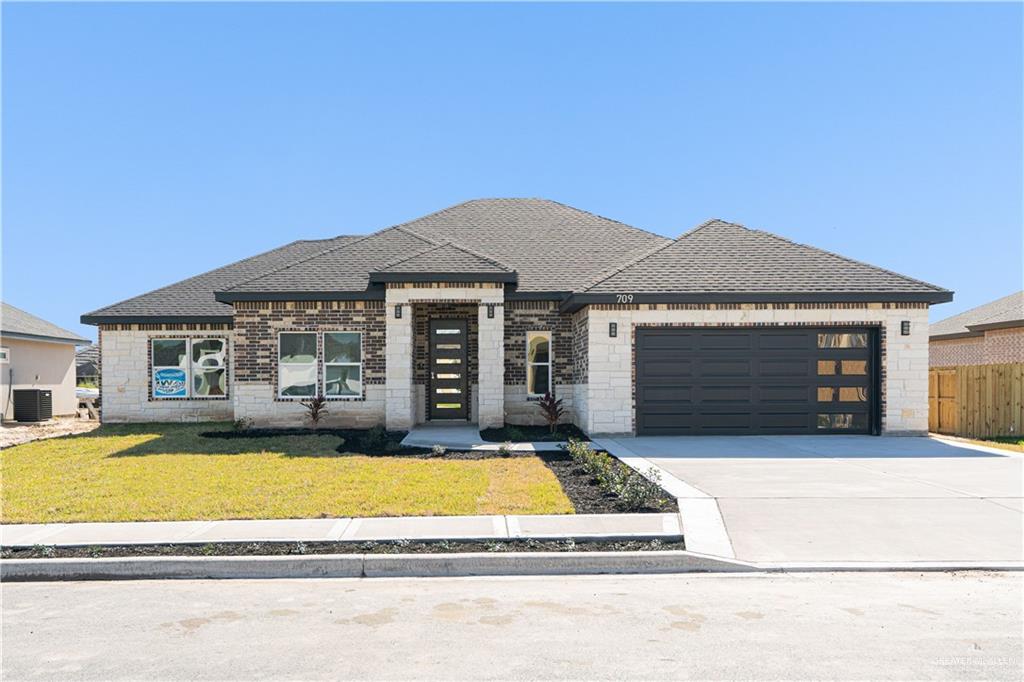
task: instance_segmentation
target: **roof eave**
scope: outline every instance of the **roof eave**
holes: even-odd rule
[[[0,331],[0,338],[4,338],[62,344],[71,345],[89,345],[93,341],[79,337],[61,337],[23,333],[19,332]]]
[[[975,332],[966,331],[962,332],[956,332],[941,334],[929,334],[929,341],[941,341],[974,338],[983,338],[984,334],[983,332]]]
[[[331,300],[345,301],[354,300],[385,300],[385,293],[383,289],[369,290],[359,291],[296,291],[292,292],[284,291],[261,292],[239,291],[215,292],[215,301],[229,304],[246,301],[308,301]]]
[[[369,274],[369,282],[374,283],[419,282],[443,282],[447,283],[476,282],[516,283],[518,279],[516,271],[511,272],[489,273],[450,273],[392,272],[374,272]]]
[[[620,304],[624,303],[639,304],[674,303],[785,303],[826,302],[830,303],[851,302],[918,302],[932,304],[951,301],[954,295],[951,291],[939,290],[931,292],[739,292],[612,293],[574,293],[560,305],[561,312],[574,312],[584,306],[594,304]],[[629,297],[628,302],[622,297]]]
[[[1007,320],[971,325],[967,325],[966,328],[973,332],[982,332],[990,330],[1009,328],[1015,328],[1024,326],[1024,319],[1018,319],[1014,320]]]
[[[232,316],[176,315],[121,315],[85,314],[80,317],[81,323],[90,325],[113,324],[231,324],[233,320]]]

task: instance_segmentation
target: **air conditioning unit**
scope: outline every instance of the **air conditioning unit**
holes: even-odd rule
[[[52,391],[39,389],[20,389],[13,391],[14,405],[14,419],[18,422],[37,422],[50,420],[52,416]]]

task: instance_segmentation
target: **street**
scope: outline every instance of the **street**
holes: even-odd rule
[[[1021,679],[1023,574],[1022,573],[854,573],[500,578],[168,581],[3,584],[3,679],[402,679],[617,679],[728,678]]]

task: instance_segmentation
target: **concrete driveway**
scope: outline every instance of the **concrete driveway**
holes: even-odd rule
[[[752,436],[748,437],[646,437],[603,439],[615,454],[633,455],[659,468],[681,497],[715,499],[736,558],[761,562],[822,561],[1017,561],[1022,560],[1024,456],[985,451],[938,439],[855,436]]]

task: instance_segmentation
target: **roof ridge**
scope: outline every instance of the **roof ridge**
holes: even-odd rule
[[[464,252],[488,262],[508,272],[514,272],[515,270],[511,268],[504,263],[495,258],[484,253],[470,248],[454,241],[450,241],[445,245],[450,245]]]
[[[855,259],[815,246],[800,243],[765,230],[749,228],[741,224],[722,221],[721,222],[731,225],[797,246],[832,256],[841,260],[858,265],[874,269],[910,282],[926,286],[936,291],[949,291],[937,285],[915,278],[869,263]]]
[[[593,217],[620,225],[634,231],[640,232],[661,238],[662,239],[672,240],[672,238],[658,234],[646,229],[637,227],[609,217],[584,209],[579,208],[556,200],[539,197],[534,198],[534,200],[549,202]]]
[[[308,240],[297,239],[279,246],[253,255],[193,276],[169,284],[116,302],[84,314],[84,316],[91,316],[109,308],[133,301],[139,298],[150,295],[210,274],[226,268],[233,267],[238,265],[267,255],[271,253]],[[334,239],[348,235],[340,235],[331,239]],[[243,282],[235,282],[232,287]]]
[[[483,260],[509,273],[516,272],[503,263],[493,258],[464,246],[452,240],[446,240],[424,250],[409,256],[404,256],[396,260],[387,263],[373,270],[372,272],[382,272],[398,265],[446,247],[452,247],[481,260]],[[414,236],[418,236],[413,232],[405,228],[399,228],[404,232],[408,232]]]
[[[401,231],[413,237],[431,244],[436,244],[436,242],[408,228],[408,224],[433,216],[438,215],[470,202],[464,201],[420,217],[383,228],[374,232],[366,234],[355,240],[314,254],[281,267],[233,284],[222,291],[228,291],[266,276],[284,271],[294,266],[322,256],[344,247],[353,246],[372,237],[394,230]]]
[[[635,258],[628,261],[620,266],[614,266],[601,272],[597,277],[586,285],[580,292],[583,293],[623,271],[637,264],[670,246],[677,243],[679,239],[669,239],[665,243],[657,245],[645,251]]]

